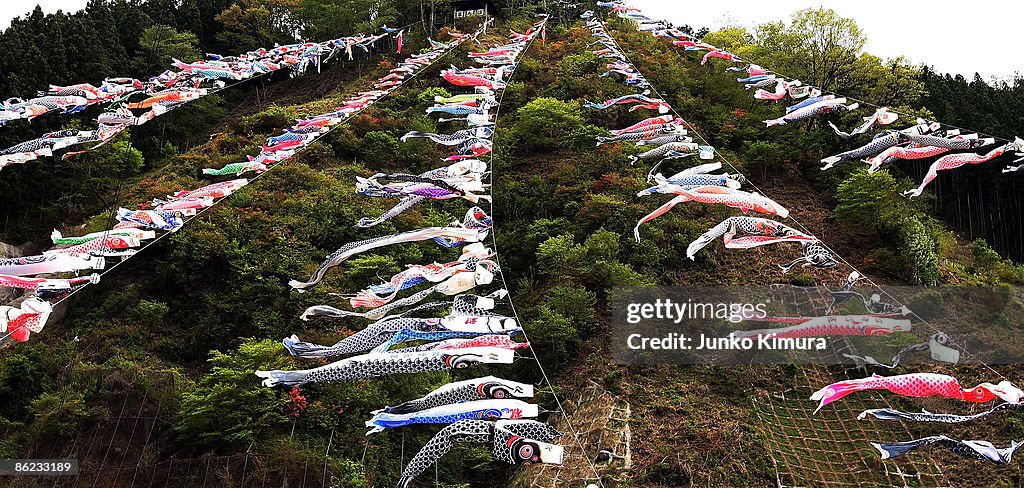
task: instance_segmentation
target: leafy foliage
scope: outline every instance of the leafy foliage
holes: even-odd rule
[[[254,439],[267,429],[286,420],[283,409],[285,401],[281,394],[273,390],[253,387],[256,380],[252,373],[255,369],[278,369],[287,367],[290,363],[282,357],[279,344],[275,341],[250,339],[243,342],[236,351],[227,354],[212,350],[209,362],[212,369],[199,380],[194,390],[183,393],[180,417],[175,426],[175,432],[197,447],[212,448],[224,443],[237,445]]]
[[[167,67],[173,59],[185,61],[197,60],[201,58],[198,48],[198,38],[194,33],[182,32],[170,26],[157,24],[146,28],[138,41],[142,52],[142,59],[146,60],[143,69],[149,72],[156,72]]]

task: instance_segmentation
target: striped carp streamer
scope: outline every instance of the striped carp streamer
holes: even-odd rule
[[[966,389],[962,387],[956,378],[947,375],[931,373],[914,373],[885,377],[875,374],[867,378],[840,381],[827,386],[811,395],[810,400],[820,401],[815,413],[826,405],[857,391],[874,390],[887,390],[902,396],[917,397],[940,396],[967,402],[984,403],[998,398],[1011,403],[1019,403],[1024,397],[1024,392],[1008,381],[1003,381],[997,384],[982,383],[973,388]]]
[[[478,335],[474,337],[460,337],[466,334],[456,331],[439,333],[453,337],[439,340],[432,337],[433,333],[423,333],[406,329],[398,333],[387,343],[375,348],[372,352],[419,352],[433,350],[448,350],[481,347],[492,347],[513,350],[526,349],[530,347],[530,343],[520,343],[513,340],[507,335],[493,334]],[[433,342],[396,349],[388,349],[392,341],[396,343],[409,340],[420,341],[436,340]]]
[[[379,307],[392,301],[399,292],[425,282],[440,283],[458,274],[477,273],[479,267],[481,271],[487,270],[491,275],[498,269],[496,264],[489,259],[494,253],[481,243],[473,243],[464,247],[462,254],[457,261],[442,264],[436,262],[429,265],[408,265],[407,269],[395,275],[387,282],[369,287],[357,293],[349,299],[351,307]],[[449,286],[436,290],[453,296],[462,291],[454,291],[447,293],[449,289],[458,288]],[[477,284],[488,284],[482,282],[485,276],[481,276],[473,281]]]
[[[385,320],[372,324],[330,346],[319,345],[301,341],[294,335],[284,339],[282,343],[291,354],[301,357],[310,358],[328,357],[369,351],[387,342],[400,332],[409,330],[418,332],[437,333],[439,337],[431,340],[438,340],[450,338],[468,338],[492,334],[516,334],[522,332],[514,318],[498,316],[449,316],[442,318],[397,318]]]
[[[31,297],[22,302],[19,307],[7,306],[0,306],[0,334],[11,337],[15,342],[26,342],[32,333],[39,333],[45,326],[52,309],[50,303],[35,297]]]
[[[514,399],[487,399],[481,400],[467,401],[434,407],[412,413],[402,414],[381,412],[374,414],[370,420],[366,421],[365,426],[372,428],[365,435],[381,432],[386,429],[415,424],[449,424],[462,420],[487,420],[516,419],[537,417],[540,413],[540,409],[537,405]]]
[[[715,49],[708,52],[704,55],[701,61],[701,65],[705,65],[710,59],[715,58],[723,59],[729,61],[740,63],[744,62],[740,57],[728,52],[724,50]]]
[[[582,106],[589,108],[600,110],[604,110],[617,105],[624,105],[633,104],[628,111],[632,112],[641,108],[644,109],[656,110],[662,114],[666,114],[671,110],[671,106],[662,99],[651,98],[647,96],[650,93],[645,91],[643,94],[631,94],[622,96],[599,103],[587,102]]]
[[[375,320],[380,319],[392,311],[400,308],[418,303],[434,293],[440,293],[451,295],[467,291],[479,285],[485,285],[493,282],[494,272],[499,271],[496,265],[489,267],[488,263],[466,264],[474,266],[472,270],[467,269],[466,273],[458,273],[437,284],[406,297],[383,304],[365,312],[357,312],[342,310],[326,305],[320,305],[308,307],[300,318],[307,321],[310,316],[327,316],[336,318],[349,317],[360,317]],[[504,294],[504,289],[498,291]]]
[[[671,115],[663,115],[649,118],[625,128],[610,131],[612,135],[621,135],[629,133],[640,132],[659,129],[670,124],[674,124],[674,117]]]
[[[880,443],[871,443],[880,453],[883,460],[897,457],[916,449],[934,444],[941,446],[958,455],[978,460],[985,460],[998,465],[1008,464],[1011,460],[1013,453],[1022,444],[1015,441],[1011,442],[1011,446],[1007,448],[996,448],[990,441],[968,440],[964,441],[952,439],[943,435],[939,435],[905,442],[878,444]]]
[[[860,421],[870,415],[882,420],[906,420],[918,422],[931,422],[949,424],[953,424],[966,422],[974,420],[996,413],[1008,410],[1017,410],[1024,407],[1024,403],[1002,403],[988,410],[972,415],[963,415],[932,413],[925,410],[920,413],[909,413],[890,408],[864,410],[857,417]]]
[[[669,142],[642,153],[628,156],[631,164],[638,161],[656,158],[670,159],[674,159],[697,155],[702,159],[713,159],[715,150],[713,146],[705,146],[690,142]]]
[[[439,244],[445,247],[453,247],[467,243],[479,242],[487,237],[492,220],[478,207],[474,207],[469,210],[462,223],[454,223],[445,227],[434,227],[421,229],[388,236],[384,236],[348,243],[326,257],[325,261],[316,270],[308,281],[291,280],[288,285],[301,293],[322,281],[328,270],[339,265],[352,256],[374,249],[400,243],[420,241],[433,239]]]
[[[132,248],[138,247],[142,244],[139,239],[129,236],[111,235],[102,237],[80,244],[74,245],[70,247],[57,249],[51,249],[43,252],[44,255],[53,254],[67,254],[78,255],[82,254],[106,256],[124,256],[133,254],[135,252]]]
[[[491,399],[530,398],[534,396],[534,389],[533,385],[515,382],[492,376],[486,376],[463,381],[445,384],[420,398],[408,401],[393,407],[388,407],[372,412],[375,415],[380,413],[397,414],[408,414],[446,405],[450,405],[463,402]]]
[[[459,369],[478,364],[511,364],[514,359],[514,351],[507,349],[487,347],[447,350],[435,350],[420,352],[402,352],[372,353],[346,358],[339,361],[312,369],[288,371],[277,370],[267,371],[259,370],[255,372],[256,376],[263,378],[262,384],[266,387],[300,385],[312,382],[345,381],[376,378],[398,374],[406,374]]]
[[[769,219],[744,216],[740,217],[729,217],[690,243],[687,249],[687,257],[693,260],[698,252],[721,236],[727,249],[745,249],[783,242],[797,242],[803,244],[804,256],[784,265],[779,266],[786,272],[800,262],[805,262],[804,266],[812,266],[821,268],[834,266],[837,264],[831,253],[823,246],[815,236],[803,233],[781,223]],[[736,234],[741,232],[748,235],[736,238]]]
[[[249,161],[251,162],[231,163],[219,169],[203,168],[201,173],[205,175],[222,176],[230,175],[239,176],[248,172],[262,173],[268,170],[267,165],[261,162]]]
[[[772,336],[782,338],[822,337],[853,336],[884,336],[899,332],[911,332],[912,325],[910,320],[879,317],[868,315],[844,315],[842,316],[833,316],[813,317],[794,325],[780,328],[743,331],[734,331],[731,335],[743,338],[759,338],[763,336]]]
[[[409,352],[446,349],[457,349],[467,347],[493,347],[516,350],[530,347],[528,343],[517,343],[508,336],[521,334],[523,329],[515,328],[510,328],[505,330],[490,332],[482,332],[478,330],[456,330],[448,329],[432,331],[422,331],[410,329],[404,329],[396,333],[386,342],[374,348],[371,352]],[[398,345],[412,341],[437,341],[424,344],[396,349],[391,349],[394,345]]]
[[[640,219],[634,229],[634,237],[639,243],[639,226],[666,213],[679,203],[688,202],[698,202],[708,204],[718,204],[738,209],[744,213],[751,211],[772,215],[777,215],[783,218],[789,216],[789,211],[785,208],[772,200],[757,193],[750,193],[736,189],[720,186],[709,185],[705,186],[681,186],[669,184],[660,185],[658,192],[678,195],[654,211]],[[640,192],[637,196],[643,196],[646,192]]]
[[[645,130],[633,131],[607,137],[596,137],[597,146],[613,143],[624,142],[632,142],[638,145],[645,145],[659,146],[673,142],[692,142],[692,138],[687,137],[687,131],[674,124],[664,124],[666,125],[652,126]]]
[[[458,421],[442,429],[420,449],[405,468],[396,488],[408,488],[414,479],[433,465],[452,449],[454,443],[471,443],[489,445],[495,459],[512,465],[547,464],[562,464],[564,452],[563,446],[550,444],[563,434],[547,424],[529,420],[501,420],[494,422],[473,419]]]
[[[96,232],[76,237],[64,237],[61,232],[54,230],[51,234],[51,240],[55,245],[70,244],[75,245],[84,243],[109,236],[119,236],[130,237],[139,240],[146,240],[155,238],[155,231],[134,228],[125,228]]]
[[[131,210],[119,207],[116,217],[119,222],[114,228],[116,229],[133,228],[144,228],[174,232],[181,228],[184,223],[186,215],[184,211]]]

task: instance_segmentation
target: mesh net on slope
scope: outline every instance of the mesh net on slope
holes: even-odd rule
[[[630,420],[631,410],[629,403],[613,395],[596,383],[592,382],[577,395],[562,400],[567,416],[579,434],[579,443],[564,437],[558,442],[566,448],[562,465],[539,465],[519,470],[509,485],[510,488],[536,488],[581,487],[594,482],[594,475],[589,463],[594,462],[605,483],[614,478],[615,472],[628,470],[632,464]],[[551,424],[568,436],[574,435],[565,424],[565,417],[552,415]]]
[[[829,405],[813,415],[818,403],[807,399],[817,389],[836,380],[824,366],[799,366],[795,378],[796,387],[778,392],[757,391],[750,394],[753,408],[764,429],[765,441],[777,472],[779,487],[918,486],[948,486],[943,471],[926,449],[893,461],[882,461],[870,442],[889,442],[915,438],[902,423],[885,424],[890,429],[880,430],[878,423],[857,419],[857,414],[866,408],[887,406],[885,398],[876,392],[865,392],[850,396]]]

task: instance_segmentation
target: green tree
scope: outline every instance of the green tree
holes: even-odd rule
[[[300,0],[242,0],[234,3],[217,15],[216,20],[223,24],[223,31],[217,34],[218,41],[230,47],[231,52],[242,52],[262,48],[270,48],[276,43],[285,43],[294,42],[296,33],[300,30],[300,22],[296,14]]]
[[[208,361],[212,369],[202,377],[194,389],[185,391],[182,397],[180,414],[174,426],[175,433],[188,445],[204,448],[212,448],[224,443],[238,445],[255,439],[261,432],[287,420],[283,409],[286,401],[283,395],[276,390],[258,387],[258,378],[252,373],[258,369],[281,369],[290,362],[281,354],[281,345],[275,340],[246,339],[235,351],[226,354],[213,350]]]
[[[139,64],[145,71],[156,72],[170,65],[172,58],[187,62],[197,61],[201,57],[198,47],[199,42],[195,33],[181,32],[170,26],[164,25],[154,25],[145,29],[139,40],[139,45],[142,55]]]
[[[516,120],[512,128],[512,143],[521,151],[539,151],[557,148],[561,146],[564,139],[583,123],[582,111],[580,105],[576,101],[567,102],[553,98],[541,97],[533,100],[518,110]]]

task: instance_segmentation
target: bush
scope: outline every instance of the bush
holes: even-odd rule
[[[904,220],[900,233],[903,243],[902,248],[910,262],[911,267],[911,281],[917,284],[933,285],[938,283],[939,277],[939,261],[935,242],[930,235],[925,225],[917,217]]]
[[[379,131],[369,131],[363,138],[359,153],[362,159],[371,162],[385,162],[394,160],[398,154],[400,145],[398,140],[387,132]]]
[[[31,402],[30,409],[35,417],[32,426],[35,435],[68,435],[74,432],[80,421],[87,417],[91,412],[87,406],[84,392],[74,390],[72,387],[65,387],[56,391],[44,393]]]
[[[258,386],[258,378],[252,373],[258,369],[282,369],[290,363],[281,353],[282,349],[278,341],[267,339],[263,340],[247,339],[234,351],[227,354],[213,350],[208,361],[212,369],[202,377],[194,390],[184,392],[182,396],[180,414],[174,426],[175,433],[185,444],[204,449],[210,449],[226,444],[238,446],[254,439],[257,434],[287,420],[283,410],[286,400],[278,391]]]
[[[420,105],[424,107],[431,106],[435,103],[435,97],[452,97],[451,93],[442,87],[428,87],[422,91],[417,95],[417,99]]]
[[[553,311],[569,318],[575,323],[578,330],[588,333],[592,333],[596,322],[595,308],[597,300],[596,294],[580,286],[566,285],[560,285],[550,290],[545,305]]]
[[[265,134],[277,131],[285,127],[290,127],[298,116],[294,109],[289,107],[283,107],[276,105],[272,105],[264,110],[255,114],[242,117],[240,121],[240,127],[243,132],[250,135],[257,134]]]
[[[577,128],[583,124],[583,119],[580,105],[576,102],[565,102],[557,99],[542,97],[533,100],[518,110],[516,120],[512,128],[512,143],[520,153],[535,152],[555,149],[564,146],[567,138]]]

